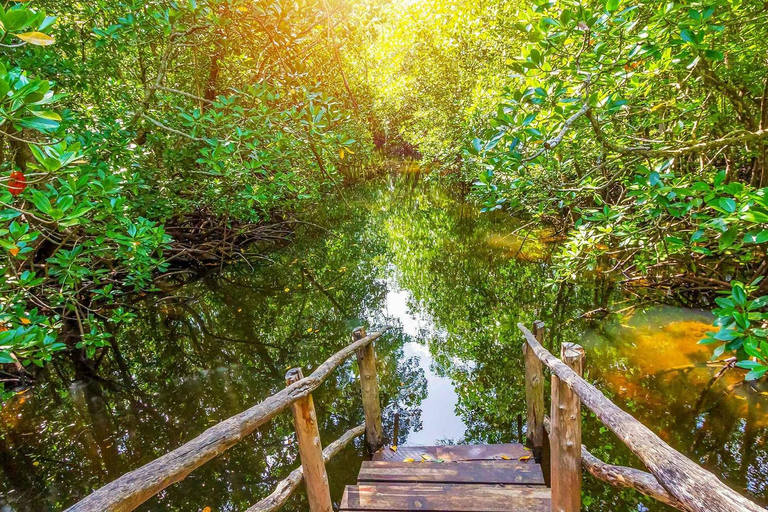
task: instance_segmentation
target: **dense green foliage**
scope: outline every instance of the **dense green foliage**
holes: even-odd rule
[[[8,2],[0,11],[3,49],[0,58],[0,218],[0,242],[4,255],[0,310],[0,364],[40,365],[56,351],[68,349],[79,360],[101,356],[110,342],[109,325],[132,317],[124,293],[152,289],[155,275],[170,268],[221,260],[239,251],[239,247],[264,237],[258,224],[281,218],[300,202],[315,199],[370,158],[370,137],[344,69],[346,65],[338,46],[364,36],[351,22],[354,7],[344,2],[246,2],[241,0],[88,2],[64,5],[41,0],[33,2]]]
[[[396,30],[429,35],[438,41],[426,47],[407,42],[406,61],[389,79],[396,84],[420,83],[420,88],[389,87],[396,97],[386,104],[414,103],[411,117],[389,116],[408,140],[443,169],[468,171],[465,176],[479,175],[475,187],[486,211],[504,209],[553,225],[565,240],[554,260],[558,280],[569,280],[584,272],[602,272],[629,285],[667,288],[686,304],[709,302],[717,291],[730,290],[734,278],[756,286],[736,288],[750,291],[753,307],[740,326],[747,334],[726,333],[718,335],[742,338],[754,351],[764,337],[766,281],[756,281],[768,272],[768,162],[766,158],[768,111],[768,76],[765,59],[768,43],[764,3],[757,1],[675,2],[602,0],[549,2],[537,0],[524,4],[471,7],[448,1],[405,9],[418,20],[423,8],[452,14],[436,18],[432,30],[406,25]],[[731,331],[730,312],[725,310],[721,325]],[[442,138],[435,138],[426,125],[433,126]],[[739,342],[727,345],[727,350],[740,350]],[[464,136],[463,150],[455,142]],[[384,50],[399,43],[385,42]],[[479,20],[487,21],[473,30]]]
[[[56,352],[67,351],[82,375],[93,371],[113,344],[111,327],[135,316],[126,294],[154,290],[159,273],[241,257],[250,242],[285,238],[290,228],[264,229],[264,223],[284,221],[300,204],[321,199],[372,161],[375,145],[393,153],[421,156],[422,164],[472,182],[485,212],[501,209],[550,225],[564,242],[554,258],[554,281],[566,281],[586,272],[599,272],[632,287],[663,287],[686,304],[718,301],[718,328],[704,343],[718,343],[715,356],[734,351],[751,379],[768,371],[767,313],[768,181],[768,80],[764,62],[768,41],[763,4],[752,0],[705,3],[608,0],[518,3],[496,2],[267,1],[219,0],[93,2],[65,6],[41,0],[33,2],[9,1],[1,8],[0,107],[0,244],[5,256],[0,292],[0,363],[21,373],[31,364],[40,366]]]

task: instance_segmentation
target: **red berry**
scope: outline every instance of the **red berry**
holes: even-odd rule
[[[8,183],[8,187],[9,191],[13,196],[17,196],[23,192],[27,186],[26,182],[26,178],[24,174],[20,171],[13,171],[10,175],[10,179]]]

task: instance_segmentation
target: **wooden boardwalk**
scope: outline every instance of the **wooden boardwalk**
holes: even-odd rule
[[[468,445],[411,447],[402,446],[395,452],[387,448],[378,451],[370,462],[363,462],[358,477],[358,485],[346,487],[339,511],[378,511],[503,512],[542,512],[551,510],[550,490],[546,487],[540,465],[534,462],[531,453],[518,444]]]
[[[596,479],[618,488],[630,488],[674,508],[688,512],[766,512],[764,508],[744,497],[668,445],[637,420],[607,399],[602,393],[582,377],[585,350],[572,343],[562,343],[560,360],[543,347],[545,325],[537,320],[532,333],[523,324],[517,324],[524,336],[525,386],[527,416],[526,443],[543,458],[551,488],[546,487],[541,467],[530,458],[531,453],[518,444],[402,447],[395,451],[385,447],[377,373],[373,343],[383,332],[368,334],[361,327],[352,332],[353,343],[335,353],[305,378],[300,369],[291,369],[286,376],[286,388],[244,411],[212,427],[176,449],[116,479],[69,508],[67,512],[130,512],[159,492],[217,456],[289,407],[293,415],[301,465],[280,482],[271,494],[248,508],[245,512],[277,512],[305,480],[310,512],[334,512],[325,464],[355,438],[365,433],[366,450],[374,455],[372,461],[363,463],[355,486],[346,487],[339,511],[526,512],[580,512],[582,466]],[[365,421],[322,449],[312,393],[343,363],[353,355],[357,356]],[[650,472],[605,463],[590,453],[581,441],[581,406],[585,406],[645,464]],[[551,417],[546,416],[543,367],[551,372]],[[549,450],[544,450],[548,431]]]

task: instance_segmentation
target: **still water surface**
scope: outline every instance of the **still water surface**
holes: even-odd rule
[[[607,282],[589,278],[557,286],[547,286],[549,256],[554,247],[544,231],[528,233],[523,224],[503,214],[482,214],[457,191],[396,174],[345,191],[346,201],[328,202],[304,214],[293,242],[267,252],[268,258],[229,266],[137,304],[137,322],[114,334],[122,355],[104,360],[101,381],[81,382],[61,363],[42,384],[2,405],[0,421],[0,508],[11,511],[61,510],[94,489],[151,460],[282,388],[286,369],[301,365],[306,373],[349,342],[350,330],[363,323],[370,331],[388,324],[394,327],[376,345],[387,433],[391,433],[393,412],[401,413],[399,444],[517,442],[517,417],[525,412],[521,339],[514,324],[542,318],[550,328],[548,343],[581,342],[587,350],[586,377],[672,445],[764,505],[768,502],[767,401],[759,391],[739,384],[738,374],[727,375],[703,394],[717,368],[705,366],[709,353],[695,343],[712,322],[708,312],[664,306],[637,309]],[[143,505],[139,510],[238,511],[261,499],[298,464],[289,413],[282,415],[241,443]],[[347,363],[314,395],[324,445],[363,420],[354,362]],[[607,487],[585,475],[584,508],[593,511],[667,510],[640,495]],[[593,453],[615,464],[637,465],[637,461],[588,414],[583,439]],[[359,442],[343,452],[328,465],[333,497],[338,502],[345,485],[353,484],[364,453]],[[605,321],[580,319],[582,313],[606,306],[626,311]],[[307,510],[305,497],[299,492],[284,510]]]

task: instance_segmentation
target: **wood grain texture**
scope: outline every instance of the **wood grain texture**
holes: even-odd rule
[[[330,495],[329,483],[323,456],[317,418],[312,396],[308,395],[297,400],[291,405],[292,414],[294,419],[294,426],[306,488],[310,512],[333,512],[333,506]],[[303,374],[300,368],[293,368],[286,375],[286,385],[289,386],[303,379]]]
[[[615,487],[633,489],[660,502],[680,510],[684,510],[679,501],[669,494],[652,474],[633,468],[608,464],[594,456],[582,445],[581,449],[582,455],[582,463],[585,469],[594,477]]]
[[[544,440],[544,430],[543,421],[545,413],[544,390],[544,382],[542,364],[525,342],[523,348],[525,364],[525,385],[527,416],[526,439],[527,445],[532,448],[537,461],[540,461]],[[534,334],[540,343],[544,343],[545,328],[543,322],[537,321],[534,325]]]
[[[346,488],[340,507],[340,511],[359,511],[368,510],[389,511],[476,512],[550,512],[549,490],[542,486],[454,484],[380,484],[363,484]]]
[[[766,512],[762,508],[730,488],[711,473],[705,470],[669,446],[649,429],[610,401],[598,390],[570,369],[561,361],[547,351],[524,325],[518,323],[518,327],[537,356],[556,376],[570,387],[580,398],[583,404],[592,411],[603,424],[618,436],[621,441],[644,463],[658,481],[680,504],[682,510],[697,512]]]
[[[412,458],[416,460],[421,460],[421,455],[425,454],[433,458],[449,461],[458,461],[503,460],[503,456],[516,460],[523,456],[532,455],[521,444],[491,444],[489,445],[453,445],[431,446],[399,446],[396,452],[392,451],[389,447],[385,447],[374,454],[371,460],[378,461],[390,461],[401,462],[406,458]]]
[[[255,406],[208,429],[195,438],[174,450],[100,488],[67,510],[71,512],[122,512],[131,511],[163,489],[184,478],[195,469],[219,455],[291,405],[295,401],[308,395],[322,384],[329,375],[351,355],[380,336],[384,332],[375,332],[335,353],[322,364],[308,377],[280,391]]]
[[[298,467],[291,472],[286,478],[279,482],[275,489],[270,495],[248,508],[245,512],[272,512],[282,507],[299,486],[303,480],[303,471],[302,467]],[[338,439],[324,448],[322,453],[323,459],[326,464],[355,438],[361,435],[365,432],[365,425],[360,425],[349,430]]]
[[[551,428],[550,437],[552,512],[579,512],[581,508],[581,484],[582,480],[581,455],[581,404],[578,396],[568,386],[553,374],[551,385]],[[561,347],[561,358],[566,365],[579,375],[583,372],[584,351],[580,346],[570,343],[563,343]]]
[[[358,482],[370,483],[375,482],[405,483],[409,482],[432,483],[463,483],[543,485],[544,481],[540,466],[534,462],[512,461],[495,461],[453,462],[438,463],[432,462],[417,462],[409,463],[397,462],[363,461],[358,477]]]
[[[359,371],[366,430],[366,447],[370,454],[374,453],[384,445],[384,438],[382,424],[382,417],[374,345],[371,343],[357,350],[357,359]],[[366,336],[365,329],[361,327],[354,330],[352,336],[353,342]]]
[[[582,466],[594,477],[615,487],[633,489],[645,495],[679,510],[684,510],[680,503],[661,486],[653,475],[647,472],[634,468],[609,464],[596,457],[582,444],[581,448],[582,458]],[[545,431],[550,432],[550,419],[547,415],[544,420]]]

